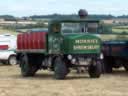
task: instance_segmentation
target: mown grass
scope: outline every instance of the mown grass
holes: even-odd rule
[[[11,30],[0,28],[0,34],[10,34],[17,35],[19,33],[15,32],[17,31]]]
[[[112,28],[112,32],[123,33],[128,33],[128,26],[115,26]]]
[[[121,33],[125,32],[128,33],[128,29],[117,29],[113,28],[112,31],[113,32]]]

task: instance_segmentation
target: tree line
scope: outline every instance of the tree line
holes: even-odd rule
[[[72,19],[78,18],[80,17],[76,14],[63,15],[61,14],[53,14],[51,15],[37,15],[29,16],[18,18],[14,16],[10,15],[0,15],[0,19],[1,18],[8,21],[14,21],[22,19],[23,20],[28,20],[28,18],[31,18],[31,20],[42,19],[65,19],[63,18],[68,19],[74,18]],[[123,18],[128,18],[128,15],[117,16],[109,15],[90,15],[86,18],[93,19],[108,19]]]

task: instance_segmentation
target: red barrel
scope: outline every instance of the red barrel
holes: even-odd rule
[[[46,49],[46,38],[47,32],[29,32],[31,33],[27,33],[19,34],[17,38],[17,48],[18,50],[29,49],[27,50],[36,49]]]

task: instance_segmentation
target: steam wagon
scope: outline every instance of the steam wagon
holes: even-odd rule
[[[76,20],[71,19],[73,20],[52,20],[49,24],[48,32],[29,32],[21,34],[18,35],[17,40],[17,52],[16,50],[17,56],[17,60],[18,60],[20,64],[21,72],[22,76],[34,76],[36,72],[40,69],[51,69],[54,73],[54,77],[57,79],[65,79],[66,75],[70,72],[70,70],[75,68],[84,67],[88,69],[89,76],[92,78],[96,78],[100,77],[102,69],[102,64],[101,62],[103,58],[103,55],[101,51],[101,40],[98,35],[95,35],[91,33],[96,33],[101,31],[99,27],[100,27],[99,21],[97,20],[82,20],[78,19],[78,20],[74,19]]]

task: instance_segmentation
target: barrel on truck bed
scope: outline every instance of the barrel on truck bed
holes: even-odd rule
[[[26,50],[41,49],[46,49],[46,42],[47,32],[27,32],[29,33],[20,34],[18,35],[17,44],[17,48],[19,51],[22,50]]]

